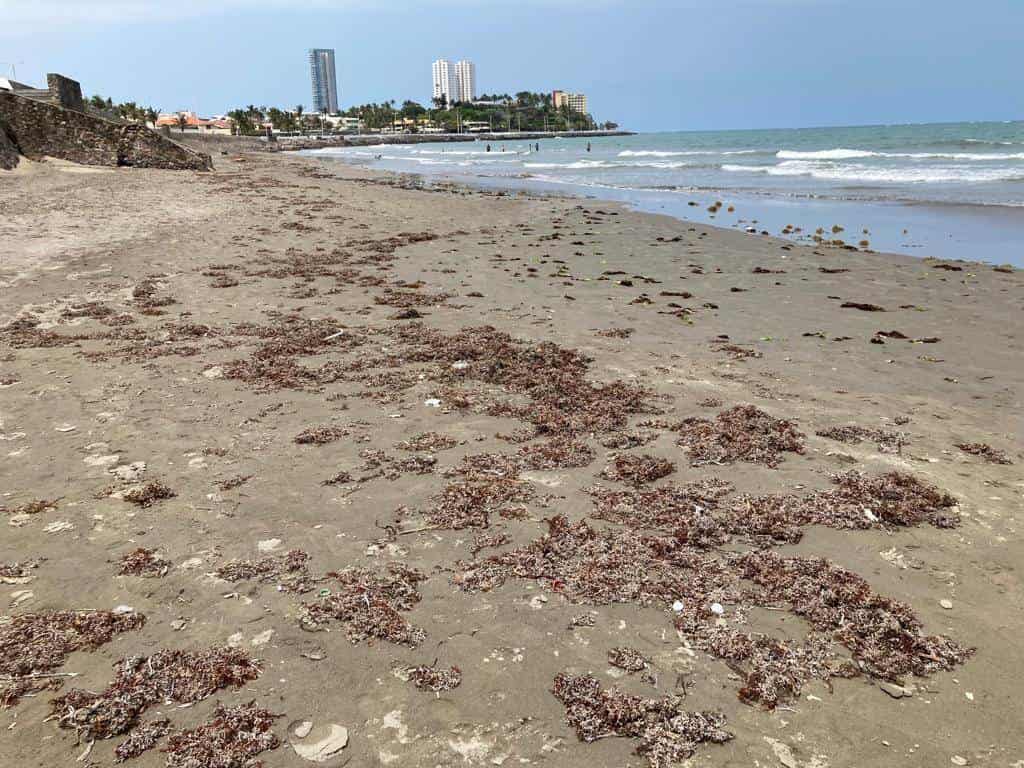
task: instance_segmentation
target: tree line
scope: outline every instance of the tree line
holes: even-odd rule
[[[342,116],[359,119],[365,131],[372,132],[401,127],[408,121],[418,123],[424,120],[449,132],[457,132],[470,122],[486,123],[495,130],[550,131],[583,130],[599,128],[614,129],[619,126],[612,122],[598,124],[591,115],[574,111],[567,105],[554,107],[551,94],[522,91],[512,96],[508,94],[484,94],[474,103],[462,102],[446,103],[444,99],[434,99],[429,107],[412,100],[405,100],[400,105],[394,100],[353,106],[342,112]],[[250,105],[229,112],[238,132],[244,135],[256,135],[262,132],[261,126],[268,121],[279,131],[294,132],[311,129],[318,130],[321,126],[321,117],[316,114],[305,113],[301,105],[289,110],[263,106]],[[410,132],[419,132],[420,125],[408,126]]]
[[[159,116],[159,109],[148,106],[139,105],[134,102],[115,103],[111,98],[95,94],[87,101],[87,105],[97,111],[113,115],[123,120],[130,122],[155,124]]]

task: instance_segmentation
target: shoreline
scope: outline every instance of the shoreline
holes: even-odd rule
[[[303,149],[307,147],[292,147],[292,142],[300,144],[312,141],[315,146],[327,147],[332,146],[355,146],[398,145],[428,143],[452,143],[525,140],[571,138],[593,138],[622,137],[639,135],[635,132],[620,130],[595,130],[591,131],[538,131],[470,133],[454,134],[370,134],[344,135],[336,137],[286,137],[277,140],[287,149]]]
[[[893,211],[912,208],[927,214],[924,220],[937,221],[938,214],[949,209],[956,209],[979,217],[979,228],[983,229],[1003,216],[1018,217],[1024,210],[1016,206],[1006,206],[901,200],[858,200],[774,195],[770,193],[752,196],[736,191],[683,189],[661,190],[626,189],[600,185],[589,186],[535,178],[473,176],[469,174],[432,173],[422,170],[394,170],[373,168],[365,161],[319,155],[315,149],[302,152],[306,156],[341,163],[373,172],[415,176],[428,182],[455,183],[478,189],[561,195],[622,206],[631,212],[665,215],[681,222],[696,223],[723,231],[744,231],[754,224],[757,231],[748,235],[771,238],[782,243],[807,245],[832,251],[838,250],[899,256],[915,259],[955,261],[985,266],[1024,269],[1024,253],[1017,254],[1011,247],[997,249],[1004,255],[990,259],[966,258],[960,252],[973,250],[971,243],[956,242],[951,244],[937,236],[920,243],[912,242],[897,250],[895,236],[907,221],[906,217],[893,216],[892,237],[885,243],[894,247],[862,248],[854,246],[842,247],[813,242],[809,235],[786,235],[777,231],[780,226],[798,219],[794,209],[817,207],[827,210],[815,221],[815,226],[826,226],[837,220],[848,220],[856,206]],[[724,212],[709,217],[706,208],[711,199],[746,202],[737,214],[730,217]],[[783,214],[773,214],[767,206],[787,207]],[[688,202],[703,195],[713,195],[695,206]],[[918,254],[908,251],[930,248],[939,252]],[[648,193],[652,199],[647,201],[630,193]],[[665,194],[675,199],[664,205],[660,199]],[[766,225],[776,227],[776,232],[764,230]],[[804,232],[813,232],[814,226],[804,226]],[[988,235],[998,239],[999,231]]]
[[[1018,668],[1024,667],[1020,465],[1024,342],[1016,332],[1024,275],[889,254],[824,249],[586,199],[422,182],[313,156],[250,152],[215,156],[213,174],[94,167],[87,173],[44,162],[0,185],[0,410],[1,565],[27,562],[8,589],[13,616],[126,606],[146,622],[59,661],[53,672],[79,675],[0,711],[0,764],[62,764],[82,751],[75,732],[47,719],[53,699],[76,688],[104,692],[120,659],[164,650],[224,648],[260,661],[254,678],[185,707],[163,708],[174,732],[209,721],[215,708],[253,701],[282,717],[271,726],[284,743],[258,757],[282,768],[306,767],[288,723],[313,722],[312,740],[345,727],[347,744],[334,761],[362,765],[647,765],[638,738],[578,739],[557,681],[582,678],[687,712],[721,713],[726,736],[693,740],[694,761],[709,767],[755,764],[876,768],[1011,763],[1022,755]],[[726,413],[751,405],[779,439],[740,429],[752,452],[703,454]],[[912,508],[860,486],[851,504],[834,495],[852,471],[869,478],[910,477]],[[724,659],[709,629],[743,647],[744,638],[775,638],[784,680],[756,654]],[[141,547],[167,563],[146,577],[120,568]],[[90,758],[111,763],[120,738],[95,740]],[[417,687],[410,672],[423,666],[438,674],[438,692]],[[779,574],[798,573],[802,595],[775,593]],[[158,768],[167,757],[155,749],[131,761],[139,768]],[[874,626],[894,631],[902,643],[882,647]],[[975,451],[981,442],[1013,463],[994,463]],[[792,505],[755,519],[778,496]],[[741,695],[780,697],[774,710]],[[634,658],[647,665],[632,674],[616,664]],[[786,515],[812,502],[811,518]]]

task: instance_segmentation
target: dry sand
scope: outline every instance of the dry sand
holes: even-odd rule
[[[131,607],[146,623],[69,657],[53,671],[78,675],[0,711],[0,766],[72,765],[90,738],[51,719],[51,700],[76,688],[100,692],[113,680],[117,660],[167,649],[201,650],[233,644],[261,662],[259,679],[217,691],[191,706],[156,701],[139,720],[170,717],[172,732],[207,721],[217,704],[255,703],[281,716],[272,726],[284,743],[295,721],[315,724],[307,744],[341,725],[348,744],[324,766],[647,765],[632,737],[580,742],[552,688],[557,674],[593,674],[601,684],[650,698],[678,695],[682,710],[723,713],[731,741],[696,745],[695,766],[1024,766],[1022,516],[1022,272],[804,246],[629,212],[601,202],[507,196],[452,188],[418,189],[416,182],[295,156],[222,157],[212,175],[125,169],[76,174],[51,163],[0,178],[0,501],[0,566],[37,559],[38,567],[6,579],[0,610],[13,616]],[[773,710],[737,698],[750,663],[715,658],[692,633],[676,631],[671,600],[579,603],[570,578],[510,578],[489,592],[462,589],[473,562],[524,547],[548,531],[544,518],[587,519],[613,541],[639,541],[632,525],[596,520],[587,487],[629,488],[599,475],[616,452],[667,458],[674,471],[646,488],[717,478],[736,486],[713,511],[723,517],[740,494],[812,494],[839,472],[904,472],[957,498],[958,527],[882,525],[875,510],[852,507],[854,531],[803,523],[798,543],[753,538],[742,513],[713,545],[682,547],[686,556],[711,558],[681,578],[698,580],[733,554],[764,548],[784,557],[823,558],[862,577],[877,594],[908,603],[927,635],[942,635],[975,655],[945,671],[884,682],[864,662],[852,679],[810,680]],[[480,487],[503,477],[524,510],[476,517],[490,527],[449,530],[438,524],[439,496],[464,456],[518,453],[531,423],[572,414],[581,378],[560,379],[559,366],[581,365],[541,341],[587,356],[586,381],[630,384],[598,403],[606,418],[650,423],[652,443],[618,452],[597,424],[573,432],[581,459],[553,468],[486,469]],[[380,573],[397,562],[428,576],[395,619],[419,647],[373,638],[352,642],[352,623],[326,620],[316,632],[302,606],[345,591],[328,573],[354,567]],[[682,418],[710,418],[736,404],[752,404],[804,432],[804,453],[783,452],[776,468],[742,461],[695,465],[679,441]],[[726,573],[720,620],[700,594],[684,599],[706,628],[768,634],[800,647],[813,619],[786,600],[740,595]],[[308,553],[309,592],[290,592],[288,575],[231,582],[215,575],[228,562],[280,556],[293,549]],[[413,358],[408,326],[387,291],[422,312],[428,347],[467,329],[490,325],[460,347],[468,360],[432,353]],[[405,668],[435,663],[461,669],[461,685],[436,693],[414,687]],[[898,433],[897,447],[837,442],[814,433],[840,424]],[[118,574],[121,558],[142,546],[168,561],[152,577]],[[502,331],[525,341],[513,363],[478,357]],[[610,650],[632,647],[651,664],[631,675],[608,664]],[[402,451],[395,446],[427,431],[450,437],[444,450]],[[159,481],[175,494],[146,506],[130,503],[132,488]],[[285,743],[259,757],[269,766],[312,765]],[[97,741],[81,764],[112,765],[119,738]],[[997,464],[956,448],[961,443],[988,443],[1013,463]],[[814,635],[827,643],[861,628],[824,623]],[[677,566],[638,558],[637,580]],[[165,765],[163,742],[128,765]],[[648,388],[646,415],[629,408],[634,387]],[[25,647],[0,644],[0,662],[16,660]],[[584,586],[615,569],[591,563]],[[56,502],[34,515],[18,510],[36,499]],[[323,443],[295,442],[301,432],[319,428]],[[885,312],[841,307],[846,302],[875,304]],[[829,653],[848,660],[852,651],[836,642]],[[516,378],[532,365],[541,375],[524,383]],[[939,663],[929,645],[915,659]],[[584,614],[594,626],[569,627]]]

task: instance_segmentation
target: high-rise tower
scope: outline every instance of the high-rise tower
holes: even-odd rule
[[[333,114],[339,112],[334,49],[310,49],[309,56],[314,112]]]
[[[449,105],[459,100],[458,78],[455,66],[448,59],[440,59],[433,62],[432,69],[432,96],[434,100],[442,99]]]
[[[476,88],[476,72],[474,62],[467,60],[459,60],[455,66],[455,71],[458,82],[457,92],[458,92],[457,100],[463,102],[471,102],[475,100],[477,95]]]

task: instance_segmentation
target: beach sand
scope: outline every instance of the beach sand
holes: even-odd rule
[[[593,675],[601,685],[652,699],[675,695],[665,711],[720,712],[731,740],[695,745],[694,766],[1014,766],[1024,760],[1022,539],[1022,307],[1024,275],[982,265],[815,248],[638,213],[595,201],[504,195],[387,176],[297,155],[221,156],[209,175],[111,168],[83,174],[50,162],[0,179],[0,506],[0,566],[22,563],[4,579],[2,611],[14,616],[129,607],[146,622],[56,660],[49,671],[78,675],[0,711],[0,765],[72,765],[100,726],[49,702],[75,689],[103,692],[126,657],[233,645],[261,661],[259,678],[184,703],[179,689],[149,703],[137,722],[169,717],[172,732],[210,720],[215,706],[254,702],[274,713],[282,746],[259,756],[269,767],[310,765],[288,742],[297,722],[313,722],[313,742],[333,724],[347,728],[348,744],[324,766],[648,765],[642,738],[579,739],[552,690],[557,674]],[[827,499],[833,475],[853,471],[872,477],[898,471],[952,495],[957,503],[908,522],[854,498],[839,517],[753,531],[743,494]],[[617,520],[596,520],[593,487],[631,491],[615,474],[614,454],[664,458],[646,490],[716,479],[732,485],[729,494],[671,511],[668,522],[640,523],[654,497],[634,498]],[[739,700],[755,661],[706,650],[710,633],[767,633],[798,682],[771,708]],[[732,456],[722,439],[708,452],[717,414],[746,403],[792,425],[768,424],[799,449]],[[557,514],[600,531],[549,548],[542,568],[522,556]],[[410,683],[408,667],[460,668],[461,685],[435,693]],[[816,564],[800,599],[769,591],[783,563]],[[142,547],[163,558],[150,578],[118,574],[124,556]],[[855,654],[856,677],[804,674],[816,652],[836,669]],[[612,648],[636,649],[649,665],[632,675],[608,663]],[[623,726],[664,746],[665,722],[648,706],[645,724]],[[83,764],[112,765],[119,737],[97,740]],[[815,434],[842,424],[877,430],[855,444]],[[341,579],[326,574],[353,567],[382,575],[395,563],[422,571],[422,582],[398,569],[378,583],[362,571]],[[261,561],[267,578],[226,579],[235,560]],[[904,652],[926,674],[878,674]],[[1003,465],[956,447],[979,442],[1006,453]],[[816,644],[803,661],[785,656],[813,629]],[[0,642],[1,674],[27,646]],[[286,551],[307,553],[306,569],[282,573]],[[162,743],[127,764],[163,766]],[[831,592],[858,582],[865,579],[856,607]],[[596,540],[612,547],[603,558],[573,564]],[[332,595],[355,599],[329,619]],[[417,453],[398,444],[434,432]],[[699,623],[698,633],[676,630],[684,618]],[[529,450],[550,440],[554,459]],[[765,557],[760,594],[751,578]]]

